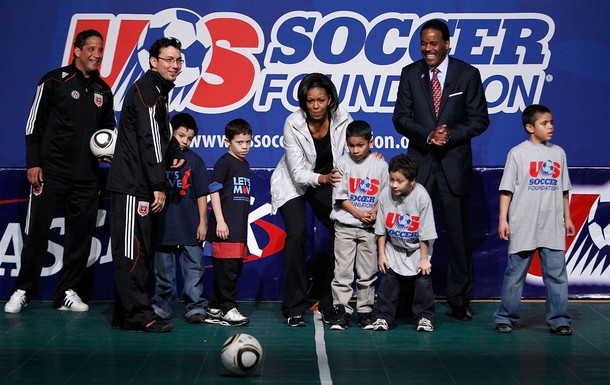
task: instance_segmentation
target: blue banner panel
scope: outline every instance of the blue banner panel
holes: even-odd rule
[[[507,151],[522,140],[520,113],[528,104],[541,103],[552,109],[557,130],[553,141],[565,149],[572,166],[610,166],[610,151],[594,151],[610,139],[604,120],[608,114],[607,97],[610,93],[610,75],[604,66],[610,59],[610,48],[605,29],[610,1],[588,0],[585,6],[575,1],[528,2],[513,0],[451,0],[359,2],[343,0],[327,1],[197,1],[161,0],[137,1],[101,0],[93,2],[74,0],[52,1],[35,0],[10,3],[0,14],[1,48],[20,69],[0,78],[4,101],[0,104],[4,140],[0,141],[0,167],[25,167],[24,130],[37,83],[45,72],[71,62],[73,38],[82,29],[95,28],[105,36],[105,53],[100,72],[115,93],[115,109],[118,115],[127,88],[148,68],[148,48],[155,39],[167,34],[182,40],[185,65],[170,96],[170,109],[195,113],[201,130],[192,147],[211,165],[226,150],[222,137],[224,125],[237,116],[248,120],[254,128],[254,150],[249,160],[254,167],[274,168],[283,153],[282,130],[285,117],[297,108],[296,87],[306,72],[328,73],[338,88],[341,104],[357,119],[368,120],[375,132],[375,145],[388,159],[407,148],[408,140],[395,132],[391,121],[401,68],[421,58],[419,33],[422,23],[432,18],[446,19],[451,31],[450,55],[475,65],[481,72],[491,118],[490,128],[473,142],[474,164],[481,167],[503,166]],[[23,31],[36,31],[36,44]]]
[[[575,237],[567,238],[567,261],[571,297],[610,298],[610,168],[570,168],[573,187],[570,200],[572,218],[577,230]],[[283,283],[283,267],[284,225],[280,215],[271,215],[269,184],[271,169],[254,169],[252,175],[252,194],[254,198],[249,218],[248,258],[238,286],[239,299],[281,300]],[[507,256],[507,243],[498,238],[498,187],[502,172],[500,168],[477,168],[475,174],[470,210],[471,242],[473,250],[476,281],[475,298],[499,298]],[[0,191],[0,299],[10,297],[19,270],[25,217],[27,212],[29,188],[26,181],[24,170],[0,170],[0,185],[8,186]],[[94,299],[112,299],[114,295],[114,282],[108,225],[109,197],[105,192],[100,200],[97,225],[88,262],[87,283],[82,296]],[[39,299],[51,299],[61,264],[63,248],[64,220],[60,211],[52,223],[49,245],[40,282]],[[308,213],[307,262],[312,294],[316,292],[315,283],[321,271],[315,267],[318,258],[327,258],[332,248],[332,239],[314,217],[312,213]],[[437,296],[444,297],[448,253],[441,209],[435,209],[438,237],[432,258],[434,288]],[[544,292],[539,265],[535,260],[530,270],[523,296],[529,298],[543,298]],[[209,254],[206,258],[205,289],[209,296],[213,277]]]

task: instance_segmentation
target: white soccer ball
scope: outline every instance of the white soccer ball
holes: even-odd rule
[[[102,129],[97,131],[91,136],[90,143],[90,149],[93,155],[98,158],[107,157],[112,157],[114,153],[115,148],[117,139],[117,134],[115,130],[109,129]]]
[[[234,374],[242,376],[250,373],[256,369],[263,357],[263,350],[256,338],[248,334],[239,333],[230,337],[224,344],[221,350],[221,360],[225,368]]]
[[[554,171],[554,164],[552,160],[546,160],[542,165],[542,172],[543,176],[552,176]]]

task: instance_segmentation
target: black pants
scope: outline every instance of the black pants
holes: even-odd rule
[[[154,256],[154,246],[152,241],[153,225],[153,214],[150,208],[151,202],[131,195],[112,193],[110,225],[113,264],[115,273],[116,293],[114,312],[114,320],[124,322],[127,327],[141,328],[154,319],[155,313],[149,302],[148,291],[148,275]]]
[[[411,307],[414,318],[417,321],[423,317],[433,322],[435,315],[435,301],[431,277],[430,275],[424,276],[420,274],[413,276],[403,276],[394,272],[392,269],[387,269],[385,274],[382,278],[381,283],[377,292],[377,301],[379,313],[379,317],[385,319],[389,325],[395,321],[398,308],[400,289],[407,287],[408,291],[413,290],[413,299]]]
[[[44,258],[47,253],[49,230],[59,205],[63,201],[65,208],[65,233],[63,255],[63,266],[55,289],[54,300],[54,307],[60,307],[65,297],[65,291],[71,289],[78,292],[81,286],[91,248],[91,241],[95,227],[97,212],[99,204],[99,180],[81,181],[56,179],[51,176],[46,176],[41,192],[37,195],[31,192],[26,224],[24,245],[21,254],[21,265],[15,288],[25,290],[28,299],[36,296]]]
[[[214,274],[213,289],[212,298],[210,302],[210,307],[220,309],[224,315],[230,310],[237,307],[236,296],[237,298],[237,284],[243,268],[243,258],[212,258]]]
[[[470,244],[468,219],[469,201],[469,195],[457,195],[452,192],[448,184],[439,160],[434,160],[430,174],[424,185],[431,197],[438,193],[443,210],[450,253],[448,260],[446,291],[447,302],[453,308],[467,307],[472,299],[474,290],[474,279],[473,259]]]
[[[332,209],[332,185],[326,184],[316,188],[309,188],[304,195],[293,199],[285,203],[279,210],[282,216],[286,230],[286,235],[284,251],[284,287],[282,303],[282,312],[285,317],[297,315],[303,315],[305,311],[310,305],[308,298],[308,284],[306,266],[306,228],[307,224],[306,205],[308,202],[314,214],[334,238],[334,225],[329,216]],[[324,271],[324,276],[319,297],[319,309],[326,314],[332,314],[332,299],[331,284],[334,273],[334,256],[332,252],[327,262],[322,262],[320,256],[316,255],[317,262],[323,263],[319,270]]]

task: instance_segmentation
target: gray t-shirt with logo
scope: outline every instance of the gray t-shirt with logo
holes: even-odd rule
[[[365,224],[355,217],[341,206],[342,200],[349,200],[358,209],[364,211],[372,210],[377,202],[379,193],[384,187],[388,185],[388,164],[383,160],[369,154],[367,157],[359,162],[355,162],[348,153],[340,157],[336,166],[342,177],[341,181],[333,190],[333,210],[330,215],[330,218],[342,224],[361,228],[372,227],[372,224]]]
[[[433,242],[437,237],[431,200],[425,188],[417,182],[412,192],[405,197],[395,197],[389,187],[384,188],[379,195],[379,209],[375,226],[375,235],[386,235],[385,254],[392,269],[397,273],[404,276],[412,276],[418,274],[417,265],[420,259],[420,241],[429,241],[428,255],[431,259]]]
[[[539,144],[528,141],[524,141],[509,152],[499,188],[500,191],[508,191],[512,193],[512,199],[509,206],[508,219],[510,230],[508,251],[512,254],[541,247],[549,248],[555,250],[566,250],[563,199],[563,193],[572,189],[568,173],[566,155],[562,148],[551,143]]]

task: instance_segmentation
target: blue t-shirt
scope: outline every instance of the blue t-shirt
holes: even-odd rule
[[[199,210],[197,204],[197,199],[202,196],[208,195],[210,180],[204,161],[193,151],[188,150],[183,153],[186,162],[180,170],[170,169],[166,170],[165,192],[166,196],[166,207],[160,212],[159,220],[157,245],[170,245],[193,246],[199,244],[196,234],[196,230],[199,225]]]
[[[250,203],[250,170],[249,163],[244,159],[239,159],[228,153],[226,153],[218,159],[214,167],[214,172],[213,181],[220,183],[223,187],[219,192],[223,217],[229,229],[229,238],[225,242],[230,242],[247,243],[248,218]],[[212,211],[208,225],[208,232],[205,240],[213,242],[224,242],[216,237],[216,219]]]

